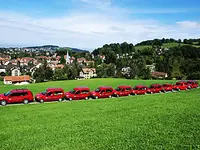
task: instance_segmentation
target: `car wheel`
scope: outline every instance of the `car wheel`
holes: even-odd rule
[[[44,100],[42,99],[41,98],[40,103],[44,103]]]
[[[153,92],[150,92],[150,94],[153,94]]]
[[[119,97],[119,95],[116,95],[116,97]]]
[[[30,102],[26,99],[24,99],[23,103],[26,104],[28,104]]]
[[[4,106],[7,104],[6,101],[2,100],[4,101],[1,101],[1,105]]]
[[[131,94],[128,94],[128,96],[131,96]]]
[[[69,97],[69,101],[72,101],[74,99],[70,98]]]
[[[110,98],[112,98],[111,94],[109,97]]]
[[[60,102],[62,102],[62,98],[61,98],[57,100]]]
[[[85,97],[85,100],[88,100],[88,97]]]

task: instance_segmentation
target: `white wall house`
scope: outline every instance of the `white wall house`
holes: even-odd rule
[[[97,76],[96,71],[96,69],[94,68],[83,68],[81,72],[79,74],[80,77],[84,77],[85,79],[89,79],[93,77],[96,77]]]
[[[19,68],[15,68],[11,70],[11,76],[20,76],[21,74],[21,72]]]

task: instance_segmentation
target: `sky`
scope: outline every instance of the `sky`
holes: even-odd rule
[[[144,40],[159,38],[173,38],[177,39],[192,38],[200,38],[200,0],[169,0],[165,1],[159,0],[90,0],[0,0],[0,47],[11,46],[30,46],[51,44],[52,45],[65,46],[92,50],[96,48],[101,47],[105,44],[126,42],[135,44]]]

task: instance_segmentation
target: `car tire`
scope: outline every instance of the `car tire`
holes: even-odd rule
[[[131,96],[131,94],[128,94],[128,96]]]
[[[116,97],[119,97],[119,95],[116,95]]]
[[[72,101],[74,99],[70,98],[69,97],[69,101]]]
[[[62,98],[61,98],[57,100],[60,102],[62,102]]]
[[[85,97],[85,100],[88,100],[88,97]]]
[[[24,104],[28,104],[30,102],[26,99],[24,99],[23,102]]]
[[[99,99],[98,95],[97,97],[96,95],[95,99]]]
[[[7,102],[4,100],[0,102],[2,106],[6,106]]]
[[[39,103],[44,103],[44,100],[42,99],[38,100],[41,102]]]
[[[110,98],[112,98],[111,94],[109,97]]]

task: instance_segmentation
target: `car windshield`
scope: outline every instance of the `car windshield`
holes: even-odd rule
[[[137,90],[140,88],[136,87],[132,89]]]
[[[45,95],[46,95],[46,91],[45,91],[40,94]]]
[[[74,90],[71,90],[70,93],[73,94],[77,91]]]
[[[121,88],[117,87],[119,88],[114,89],[117,91],[121,91]]]
[[[6,96],[10,95],[11,94],[10,90],[9,92],[3,94]]]
[[[96,92],[100,92],[100,89],[98,88],[94,91]]]

